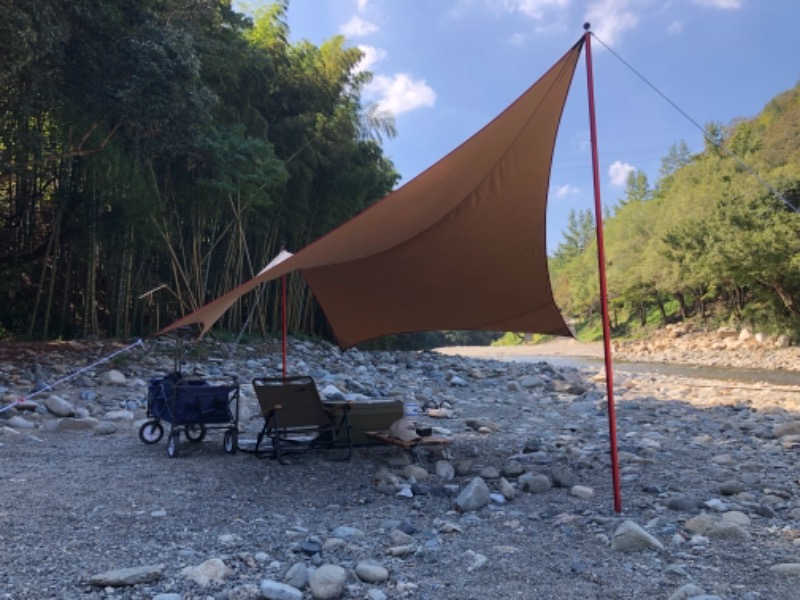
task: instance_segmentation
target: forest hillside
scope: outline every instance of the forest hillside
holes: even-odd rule
[[[706,126],[706,142],[704,150],[692,155],[685,142],[676,142],[663,159],[658,180],[651,184],[640,170],[629,174],[625,193],[604,216],[608,295],[612,325],[618,336],[632,335],[646,327],[690,320],[709,326],[746,325],[771,333],[800,336],[800,102],[800,85],[773,98],[757,116],[729,124],[711,123]],[[571,212],[564,239],[549,262],[556,301],[578,329],[595,321],[600,310],[597,253],[594,215],[588,211]]]

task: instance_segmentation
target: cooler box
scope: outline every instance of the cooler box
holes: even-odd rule
[[[368,400],[359,400],[350,404],[349,420],[351,428],[352,444],[357,445],[364,445],[369,442],[365,432],[389,429],[392,423],[404,417],[404,404],[401,400],[389,401],[382,399],[370,399]]]

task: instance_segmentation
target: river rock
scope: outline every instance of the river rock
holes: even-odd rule
[[[699,508],[702,504],[702,500],[681,494],[669,498],[666,505],[669,509],[682,512],[692,512]]]
[[[567,466],[563,465],[555,465],[551,471],[550,476],[554,487],[559,487],[570,488],[577,485],[577,476],[573,470]]]
[[[795,576],[800,576],[800,563],[781,563],[780,564],[772,565],[769,570],[776,573]]]
[[[708,538],[734,541],[745,541],[750,539],[750,535],[739,523],[720,520],[713,525],[705,534]]]
[[[64,399],[56,395],[52,395],[45,399],[44,404],[49,412],[58,417],[72,417],[75,413],[74,406]]]
[[[387,569],[381,565],[373,562],[362,561],[356,565],[355,571],[357,576],[363,581],[373,584],[378,584],[386,581],[389,577],[389,573]]]
[[[289,568],[283,578],[284,583],[298,590],[302,590],[308,585],[309,577],[308,569],[305,563],[301,562],[297,562]]]
[[[310,574],[309,583],[310,590],[312,595],[315,600],[335,600],[341,597],[346,583],[346,573],[342,566],[327,564],[316,569]]]
[[[501,478],[498,482],[498,488],[501,494],[506,501],[510,501],[514,499],[516,495],[516,489],[505,478]]]
[[[516,460],[508,460],[503,467],[501,473],[503,477],[510,478],[516,478],[523,474],[526,470],[525,466]]]
[[[734,523],[742,527],[750,526],[751,520],[749,516],[744,513],[740,511],[730,511],[725,513],[721,517],[723,521],[730,523]]]
[[[461,492],[456,499],[455,504],[456,508],[462,512],[468,512],[475,511],[489,504],[491,500],[490,491],[484,480],[479,477],[474,477],[471,481]]]
[[[642,550],[651,549],[664,550],[663,544],[637,524],[632,521],[627,520],[618,527],[612,538],[612,549],[621,552],[637,552]]]
[[[715,516],[703,513],[686,521],[685,526],[690,532],[697,533],[704,536],[717,523],[717,519]]]
[[[689,600],[703,595],[704,591],[703,589],[694,584],[686,584],[669,596],[668,600]]]
[[[574,485],[570,490],[570,494],[579,498],[586,499],[593,497],[594,491],[591,487],[579,485]]]
[[[303,600],[303,592],[300,590],[287,584],[267,579],[260,582],[260,592],[263,598],[267,600]]]
[[[100,377],[100,381],[101,385],[109,386],[113,386],[126,385],[127,379],[124,374],[119,371],[115,369],[113,369],[103,373]]]
[[[424,468],[417,465],[408,465],[403,469],[403,474],[406,479],[412,479],[418,481],[426,481],[429,477],[429,472]]]
[[[229,575],[234,572],[220,558],[213,558],[193,567],[186,567],[180,573],[185,577],[192,580],[202,587],[206,587],[213,582],[219,582]]]
[[[454,479],[455,475],[455,470],[452,464],[448,461],[440,460],[435,463],[435,469],[436,475],[440,478],[444,480],[450,480]]]
[[[730,479],[720,484],[719,489],[721,494],[727,496],[735,495],[741,493],[746,489],[744,484],[742,481],[735,479]]]
[[[117,426],[114,422],[108,421],[102,421],[97,423],[93,430],[94,435],[99,436],[103,436],[115,434],[117,430]]]
[[[775,438],[780,438],[791,435],[800,435],[800,419],[787,422],[776,425],[771,432]]]
[[[7,426],[15,429],[19,429],[28,430],[36,428],[36,424],[33,422],[21,416],[17,415],[12,415],[5,423]]]
[[[543,474],[526,473],[518,479],[518,483],[521,489],[524,491],[532,493],[542,493],[552,489],[553,485],[549,477]]]
[[[88,583],[93,586],[110,587],[123,587],[130,586],[157,581],[163,578],[164,564],[152,565],[126,568],[108,571],[94,575],[90,577]]]
[[[127,410],[114,410],[106,413],[103,417],[105,420],[112,421],[133,421],[135,417],[131,411]]]
[[[90,418],[76,419],[67,418],[59,419],[46,423],[45,428],[50,431],[58,431],[62,432],[71,431],[93,431],[99,422],[97,419],[89,417]]]

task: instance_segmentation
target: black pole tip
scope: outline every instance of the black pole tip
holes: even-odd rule
[[[591,27],[591,25],[589,22],[585,22],[583,26],[584,30],[589,31]]]

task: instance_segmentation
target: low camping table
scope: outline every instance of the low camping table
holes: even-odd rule
[[[408,441],[402,440],[391,435],[389,430],[366,431],[367,443],[367,449],[369,448],[370,442],[375,441],[388,445],[400,448],[408,451],[418,459],[417,452],[423,446],[435,446],[446,447],[452,442],[452,438],[441,436],[427,436]]]

